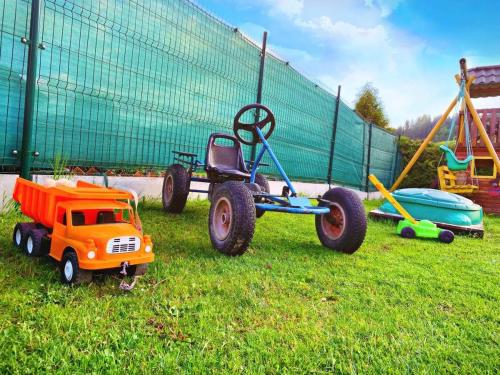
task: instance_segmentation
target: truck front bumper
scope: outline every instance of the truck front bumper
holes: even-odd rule
[[[119,268],[124,262],[128,262],[129,265],[137,265],[146,263],[150,263],[154,261],[154,254],[152,253],[146,254],[142,253],[140,254],[117,254],[107,256],[105,259],[79,259],[79,265],[81,269],[88,270],[99,270],[115,268]]]

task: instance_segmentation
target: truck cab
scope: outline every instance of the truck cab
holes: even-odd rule
[[[122,266],[125,261],[130,265],[153,262],[152,245],[150,237],[142,235],[135,225],[135,220],[131,206],[127,203],[116,201],[67,201],[59,204],[56,209],[56,216],[52,233],[50,234],[51,244],[49,255],[60,262],[66,250],[71,249],[77,253],[80,268],[90,270],[114,268]]]

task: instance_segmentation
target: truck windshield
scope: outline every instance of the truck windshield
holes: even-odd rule
[[[74,226],[95,225],[108,224],[116,224],[131,223],[132,213],[127,209],[105,209],[101,210],[91,210],[73,211],[71,212],[72,224]]]

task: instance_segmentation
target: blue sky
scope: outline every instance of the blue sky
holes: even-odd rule
[[[463,56],[467,58],[469,66],[492,65],[500,64],[500,1],[471,1],[335,0],[197,0],[198,4],[228,23],[238,27],[251,38],[260,42],[263,30],[270,32],[268,42],[273,52],[289,62],[301,72],[331,91],[336,92],[337,85],[342,84],[342,99],[352,106],[359,88],[367,82],[372,82],[378,89],[393,128],[402,125],[406,119],[414,118],[422,114],[438,115],[443,111],[458,91],[453,77],[458,71],[458,59]],[[500,106],[500,98],[489,98],[475,101],[478,107]]]

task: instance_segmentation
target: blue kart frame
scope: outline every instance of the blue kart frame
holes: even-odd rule
[[[247,161],[250,171],[250,183],[255,183],[257,171],[260,165],[269,166],[268,164],[260,163],[267,150],[282,178],[288,187],[287,194],[275,195],[269,193],[263,192],[253,194],[255,198],[274,203],[255,203],[256,208],[265,211],[283,212],[297,214],[313,214],[318,215],[327,214],[331,211],[329,207],[324,207],[311,205],[310,199],[315,199],[319,201],[325,201],[318,197],[313,198],[303,197],[298,197],[295,188],[278,160],[260,128],[256,127],[255,130],[260,139],[262,146],[254,162]],[[177,155],[173,160],[188,166],[190,173],[195,172],[199,169],[204,168],[206,164],[196,159],[197,154],[177,151],[172,152]],[[189,181],[212,183],[211,179],[204,177],[191,176]],[[190,192],[210,194],[209,190],[194,189],[190,188]]]
[[[210,136],[207,148],[206,161],[201,162],[194,153],[174,151],[176,164],[171,165],[165,175],[163,190],[163,206],[168,213],[180,213],[184,208],[189,192],[207,193],[211,202],[209,217],[209,226],[210,236],[213,246],[224,254],[232,256],[244,254],[254,234],[255,220],[260,217],[267,211],[295,214],[315,214],[315,224],[318,237],[323,246],[346,253],[354,253],[363,243],[366,232],[366,217],[363,205],[359,197],[351,190],[339,187],[330,189],[321,197],[299,197],[296,190],[273,151],[267,140],[271,135],[275,126],[275,117],[268,108],[260,104],[253,104],[243,107],[235,116],[233,128],[234,136],[220,133],[215,133]],[[259,166],[270,166],[261,162],[267,152],[285,184],[281,195],[270,194],[266,178],[258,172]],[[254,161],[244,161],[240,144],[255,146],[259,143],[263,144]],[[235,148],[217,149],[214,142],[218,138],[228,138],[234,142]],[[253,123],[240,123],[240,118],[250,110],[255,110]],[[206,190],[191,188],[190,181],[209,183],[210,187]],[[208,173],[206,178],[192,174],[202,167]],[[252,140],[244,139],[239,131],[252,132]],[[260,111],[266,112],[267,116],[260,122]],[[235,151],[238,155],[236,164],[232,164],[234,160]],[[220,165],[233,165],[224,170]],[[318,205],[311,203],[313,199],[318,201]],[[228,159],[232,160],[230,164],[224,164]]]

